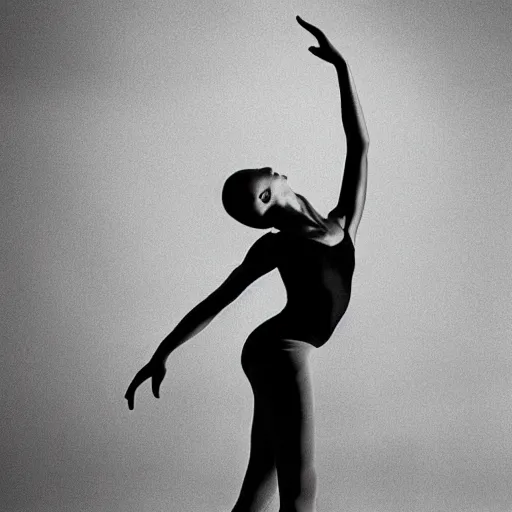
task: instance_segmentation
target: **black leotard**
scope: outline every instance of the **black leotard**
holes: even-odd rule
[[[355,249],[349,234],[346,230],[343,240],[334,246],[328,246],[312,239],[282,233],[268,233],[261,238],[272,237],[272,255],[277,258],[277,267],[283,280],[287,294],[287,303],[284,309],[274,317],[265,322],[261,327],[272,327],[272,332],[287,338],[310,343],[316,347],[320,347],[327,342],[348,307],[351,293],[352,278],[355,266]]]

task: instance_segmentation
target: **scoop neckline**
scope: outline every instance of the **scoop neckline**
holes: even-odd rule
[[[339,245],[344,241],[347,236],[349,236],[348,231],[342,228],[342,230],[344,234],[343,238],[338,242],[332,245],[329,245],[309,237],[299,235],[295,235],[287,233],[285,233],[285,235],[296,239],[309,241],[315,244],[321,245],[326,247],[329,248],[333,248]]]

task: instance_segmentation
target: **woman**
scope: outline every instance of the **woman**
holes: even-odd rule
[[[229,276],[221,286],[189,312],[159,346],[151,360],[136,374],[125,395],[129,408],[133,410],[135,390],[147,379],[151,379],[153,395],[157,398],[166,372],[165,363],[171,352],[206,327],[220,311],[234,300],[247,286],[266,273],[278,267],[286,288],[288,301],[283,310],[254,330],[243,346],[241,362],[254,394],[254,409],[249,463],[240,493],[232,512],[255,512],[264,510],[278,485],[280,500],[280,512],[315,512],[316,482],[314,463],[313,415],[312,390],[308,366],[308,356],[313,347],[318,348],[327,342],[348,306],[354,265],[354,242],[365,202],[369,138],[354,84],[347,64],[322,31],[297,16],[297,22],[317,39],[319,47],[309,47],[311,54],[335,66],[340,86],[343,126],[347,142],[347,150],[343,180],[338,204],[324,219],[303,196],[294,192],[288,184],[286,176],[282,176],[268,168],[239,170],[226,180],[222,195],[224,207],[231,216],[245,225],[261,229],[276,228],[278,233],[267,232],[254,243],[244,260]]]

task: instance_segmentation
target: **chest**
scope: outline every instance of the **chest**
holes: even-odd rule
[[[342,240],[331,246],[316,241],[312,239],[296,238],[290,238],[284,241],[278,268],[285,285],[298,286],[307,284],[321,283],[350,279],[355,265],[354,252],[349,240],[342,235]]]

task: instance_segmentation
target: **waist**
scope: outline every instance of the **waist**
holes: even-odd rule
[[[249,338],[258,342],[273,343],[277,341],[288,340],[307,343],[317,348],[325,344],[331,336],[335,326],[330,323],[327,318],[320,319],[297,314],[294,310],[287,310],[286,308],[275,316],[265,321],[261,324],[250,334]]]

